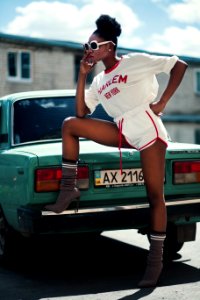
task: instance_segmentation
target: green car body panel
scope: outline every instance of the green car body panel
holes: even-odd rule
[[[119,160],[119,152],[117,148],[107,147],[85,139],[80,139],[80,158],[79,165],[88,167],[89,176],[87,189],[82,189],[79,209],[78,213],[74,213],[73,204],[68,211],[58,215],[44,211],[45,204],[55,202],[59,191],[37,192],[35,188],[36,174],[37,169],[61,168],[62,142],[60,137],[52,138],[48,137],[22,142],[18,141],[19,137],[15,132],[15,109],[22,107],[16,103],[24,100],[23,109],[33,101],[37,104],[42,98],[45,104],[44,108],[48,107],[48,98],[51,103],[53,98],[65,100],[70,106],[74,97],[74,91],[41,91],[21,93],[6,96],[0,99],[0,206],[7,223],[15,230],[23,234],[65,233],[87,231],[101,231],[113,229],[136,228],[142,228],[148,226],[148,203],[144,184],[120,184],[115,186],[111,184],[99,187],[95,185],[94,175],[103,170],[116,170],[120,169]],[[200,180],[193,182],[174,183],[174,162],[194,162],[198,165],[200,161],[200,145],[169,142],[166,157],[165,192],[170,222],[180,225],[194,224],[200,221]],[[135,169],[141,168],[140,153],[133,149],[122,149],[122,160],[123,170],[134,168]],[[42,125],[48,123],[47,129],[51,127],[51,121],[44,119]],[[198,168],[195,178],[199,178],[200,172]],[[35,113],[36,117],[40,119],[40,115]],[[28,129],[24,128],[28,135]]]

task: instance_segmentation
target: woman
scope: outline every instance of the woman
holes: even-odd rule
[[[77,163],[79,155],[79,137],[83,137],[108,146],[121,147],[134,147],[140,151],[143,172],[150,208],[151,223],[150,228],[150,249],[147,262],[147,267],[143,279],[139,282],[139,287],[147,287],[156,285],[162,270],[162,259],[163,245],[165,238],[167,220],[163,186],[165,165],[165,156],[167,144],[167,133],[159,116],[164,110],[167,103],[176,90],[180,83],[187,67],[186,63],[180,60],[175,56],[170,57],[149,55],[142,53],[133,53],[120,57],[116,56],[117,39],[121,32],[121,25],[114,19],[107,15],[101,15],[96,22],[97,28],[90,37],[88,43],[85,44],[85,50],[83,58],[80,63],[80,71],[77,85],[76,102],[76,117],[65,119],[62,127],[63,147],[63,157],[61,191],[55,204],[46,206],[46,209],[59,213],[66,209],[70,203],[79,197],[80,193],[76,186]],[[83,118],[93,112],[98,103],[102,104],[107,113],[114,118],[114,122]],[[103,62],[106,69],[95,77],[89,89],[85,94],[85,84],[87,76],[94,66],[99,61]],[[159,100],[155,102],[158,91],[158,85],[155,75],[162,72],[169,74],[169,81]]]

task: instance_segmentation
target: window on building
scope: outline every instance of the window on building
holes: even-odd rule
[[[8,77],[9,79],[18,80],[26,80],[30,81],[31,77],[31,53],[26,51],[9,51],[7,57],[7,63]]]
[[[74,77],[74,81],[77,82],[78,78],[79,70],[80,66],[80,62],[82,58],[82,56],[78,55],[76,55],[75,58],[75,68]],[[87,82],[85,83],[90,84],[92,81],[94,76],[94,72],[93,70],[88,74],[87,78]]]
[[[200,69],[196,70],[195,71],[195,93],[199,94],[200,96]]]

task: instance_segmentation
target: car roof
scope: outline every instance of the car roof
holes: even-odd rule
[[[35,98],[50,97],[60,97],[71,96],[75,96],[75,90],[73,89],[69,89],[65,90],[43,90],[31,91],[15,93],[6,95],[0,98],[0,100],[9,100],[13,102],[17,101],[18,100]]]

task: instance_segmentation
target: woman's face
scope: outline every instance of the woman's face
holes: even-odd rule
[[[86,50],[86,53],[88,53],[88,57],[90,61],[91,62],[95,63],[99,61],[103,60],[109,57],[113,51],[113,44],[111,43],[107,43],[102,45],[97,45],[98,49],[96,50],[92,50],[94,49],[89,48],[89,50]],[[92,34],[89,39],[88,42],[89,46],[90,44],[90,42],[95,41],[98,43],[105,42],[105,40],[97,35],[96,34]]]

